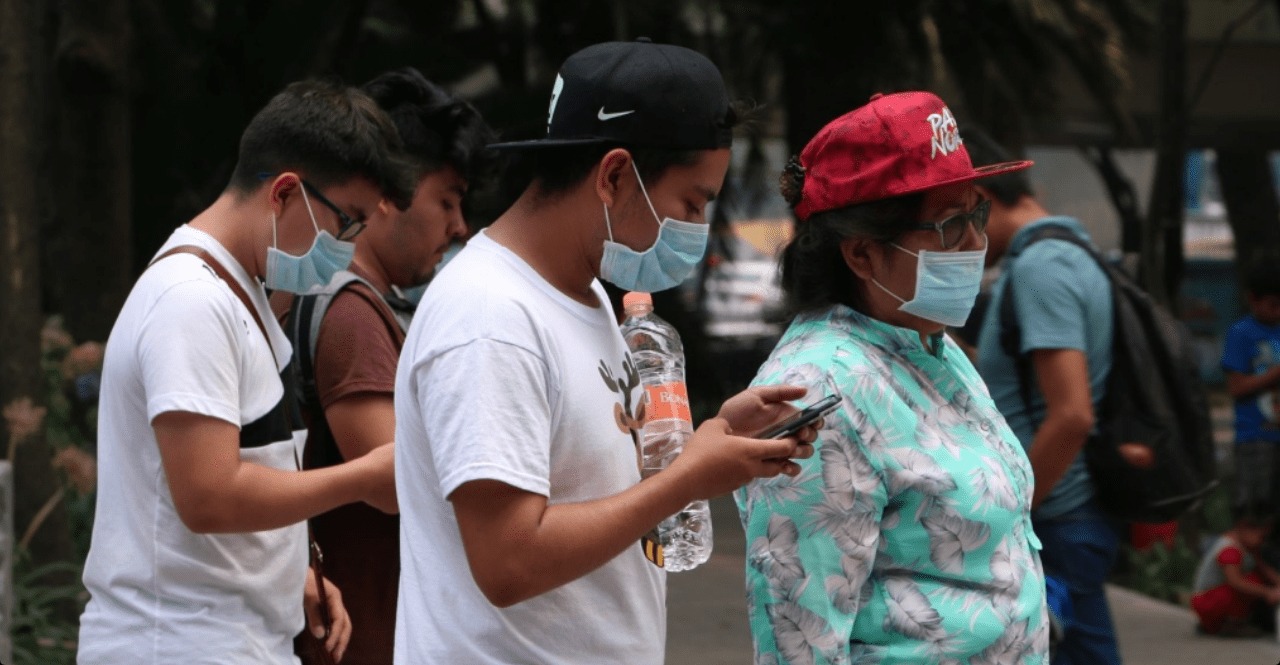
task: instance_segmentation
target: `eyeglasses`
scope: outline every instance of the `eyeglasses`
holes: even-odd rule
[[[365,227],[365,221],[355,219],[322,194],[319,190],[304,179],[300,179],[303,186],[308,192],[337,215],[340,223],[336,239],[343,241],[351,240],[361,233]]]
[[[958,213],[937,222],[920,224],[913,228],[917,230],[935,230],[939,233],[942,249],[950,249],[957,246],[963,242],[968,227],[971,226],[980,234],[984,233],[988,222],[991,203],[990,199],[984,199],[970,211]]]

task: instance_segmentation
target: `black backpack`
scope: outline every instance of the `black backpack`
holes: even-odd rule
[[[1158,304],[1122,270],[1103,259],[1091,245],[1064,226],[1047,225],[1034,232],[1028,244],[1050,239],[1066,241],[1086,250],[1109,278],[1113,305],[1112,365],[1106,380],[1106,391],[1095,418],[1097,432],[1085,443],[1086,460],[1100,505],[1113,516],[1134,522],[1166,522],[1198,506],[1217,483],[1217,478],[1211,418],[1189,332],[1184,325]],[[1030,393],[1033,370],[1029,356],[1021,353],[1021,327],[1016,315],[1014,292],[1007,279],[1000,309],[1000,342],[1005,353],[1015,360],[1023,402],[1030,411]],[[1143,469],[1131,464],[1120,454],[1120,444],[1141,443],[1152,452],[1152,462]]]
[[[313,448],[309,444],[304,452],[305,468],[319,468],[341,464],[344,460],[330,429],[319,397],[315,379],[315,356],[321,325],[329,307],[340,292],[353,284],[362,283],[375,293],[380,292],[374,285],[348,270],[337,272],[327,285],[311,290],[307,294],[294,296],[290,311],[281,325],[293,346],[296,363],[295,381],[298,406],[302,412],[310,416],[308,424],[309,436],[317,445]],[[407,332],[412,313],[412,305],[395,297],[386,296],[402,332]]]

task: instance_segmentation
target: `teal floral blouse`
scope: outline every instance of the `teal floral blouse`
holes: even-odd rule
[[[917,332],[890,326],[841,305],[796,318],[757,375],[754,384],[792,383],[809,387],[806,403],[834,393],[842,397],[841,407],[827,416],[812,458],[801,462],[801,474],[754,481],[735,494],[747,539],[746,575],[749,616],[758,664],[1047,664],[1048,630],[1043,573],[1029,514],[1034,479],[1024,450],[1002,418],[970,361],[950,339],[940,335],[926,348]]]

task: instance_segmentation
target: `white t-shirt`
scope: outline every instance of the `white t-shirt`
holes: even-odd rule
[[[401,512],[401,572],[395,646],[396,665],[545,663],[558,665],[661,664],[665,649],[665,573],[645,558],[639,541],[602,567],[566,585],[502,610],[490,604],[476,585],[463,548],[453,507],[446,497],[468,480],[493,479],[549,498],[551,504],[588,501],[617,494],[639,482],[635,439],[625,427],[642,393],[623,366],[628,353],[602,286],[593,284],[602,306],[590,309],[560,293],[517,256],[480,233],[433,282],[416,313],[400,359],[396,385],[396,481]]]
[[[295,452],[306,434],[303,430],[273,441],[279,430],[263,435],[260,419],[282,403],[283,389],[279,374],[290,358],[291,346],[271,313],[264,291],[214,238],[186,225],[176,230],[159,253],[179,245],[198,245],[210,253],[241,285],[257,307],[278,358],[274,360],[258,326],[236,295],[197,257],[185,253],[165,258],[144,272],[130,294],[106,344],[99,409],[99,464],[96,517],[83,581],[92,596],[81,619],[78,662],[88,665],[261,664],[296,663],[291,640],[303,627],[302,596],[307,564],[305,524],[252,533],[199,535],[186,528],[176,511],[150,422],[161,413],[179,411],[203,414],[242,426],[240,459],[279,469],[296,469]]]

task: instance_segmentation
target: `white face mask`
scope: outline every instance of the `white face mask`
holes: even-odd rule
[[[980,291],[987,249],[985,245],[982,250],[945,252],[921,250],[918,254],[891,242],[893,247],[917,258],[917,268],[915,294],[907,301],[873,278],[871,282],[900,302],[899,311],[948,326],[957,327],[965,324]]]

